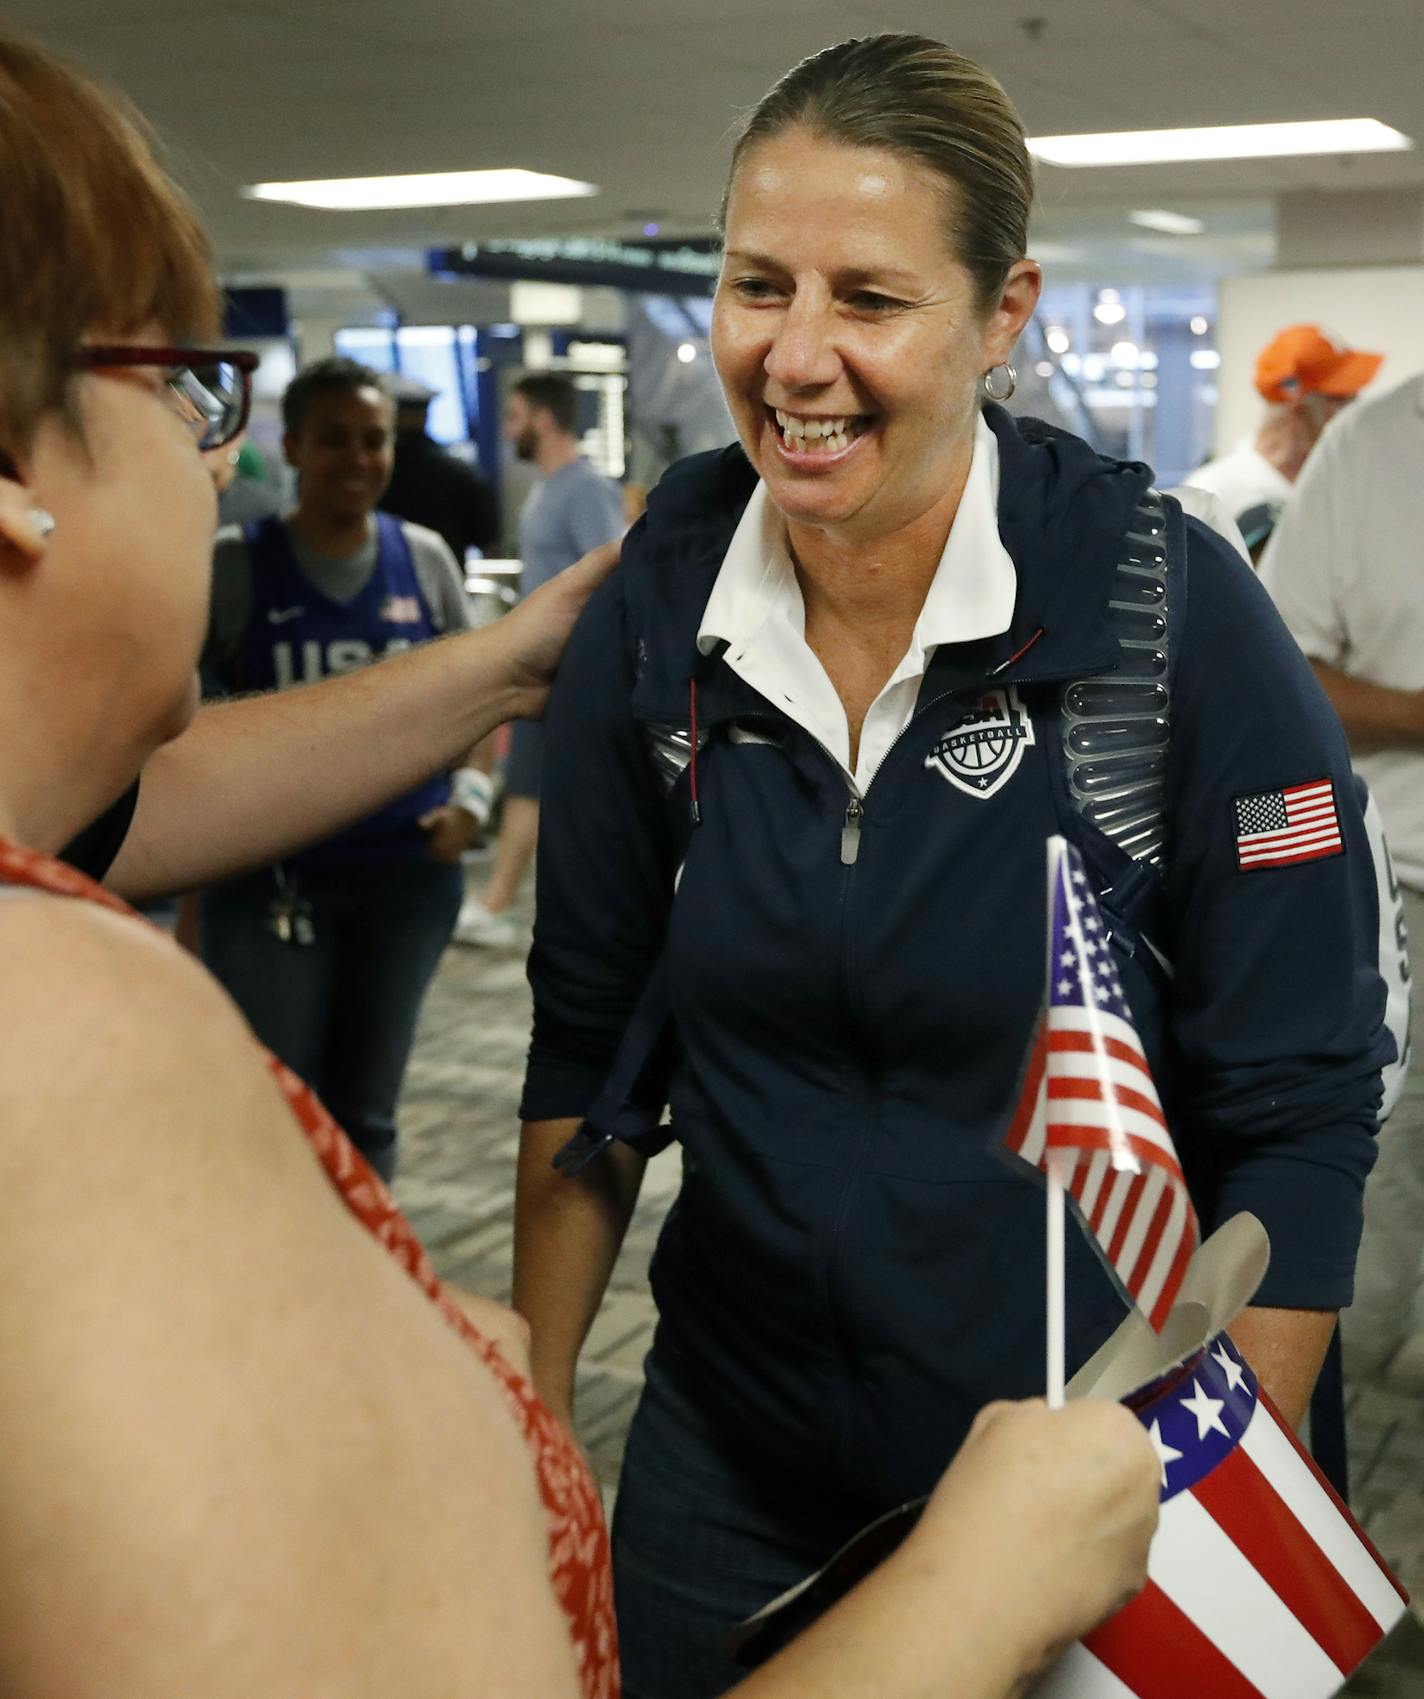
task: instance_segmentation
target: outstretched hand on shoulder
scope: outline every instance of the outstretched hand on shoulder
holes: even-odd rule
[[[521,698],[516,717],[537,718],[543,709],[563,651],[576,622],[593,591],[609,576],[620,559],[621,538],[597,548],[534,591],[499,622],[500,628],[515,645],[513,660],[517,690]]]

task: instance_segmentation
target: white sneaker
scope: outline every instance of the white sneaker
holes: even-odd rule
[[[460,944],[478,948],[506,948],[518,943],[518,930],[513,921],[503,914],[490,911],[478,898],[469,898],[463,903],[453,934],[454,941]]]

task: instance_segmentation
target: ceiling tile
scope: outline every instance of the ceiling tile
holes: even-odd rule
[[[1043,213],[1054,226],[1104,204],[1174,204],[1172,197],[1221,193],[1253,204],[1285,187],[1424,183],[1424,0],[1221,0],[955,0],[729,0],[553,0],[243,0],[5,0],[6,26],[28,29],[124,87],[162,131],[175,169],[197,197],[226,251],[305,254],[309,265],[352,244],[413,246],[471,235],[618,228],[641,208],[687,228],[706,223],[720,195],[734,120],[796,60],[835,39],[892,27],[946,35],[1000,76],[1035,133],[1372,113],[1420,137],[1421,148],[1407,156],[1040,174]],[[592,201],[352,217],[262,206],[239,199],[240,185],[255,180],[516,163],[594,180],[603,192]]]

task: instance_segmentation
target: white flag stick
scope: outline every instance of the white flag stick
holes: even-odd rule
[[[1065,1373],[1065,1183],[1074,1159],[1069,1152],[1050,1150],[1045,1152],[1047,1181],[1046,1194],[1046,1393],[1049,1409],[1059,1409],[1064,1405]],[[1056,834],[1047,840],[1048,934],[1046,1013],[1051,1003],[1052,982],[1056,970],[1053,920],[1056,892],[1060,877],[1066,881],[1066,872],[1060,867],[1066,850],[1066,841]]]
[[[1065,1280],[1064,1257],[1065,1177],[1073,1159],[1069,1153],[1055,1150],[1047,1153],[1046,1313],[1047,1321],[1047,1352],[1046,1375],[1047,1401],[1049,1409],[1063,1408],[1065,1395]]]

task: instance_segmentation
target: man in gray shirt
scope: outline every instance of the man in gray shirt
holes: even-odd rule
[[[625,527],[621,492],[579,454],[577,429],[577,390],[566,377],[546,373],[525,375],[512,386],[505,418],[505,434],[520,459],[534,463],[538,475],[520,513],[519,538],[523,592],[527,595],[591,549],[620,537]],[[537,840],[542,731],[537,722],[513,726],[510,755],[505,770],[504,802],[492,873],[481,897],[465,901],[454,936],[459,943],[493,947],[513,944],[517,934],[507,915],[532,860]]]

